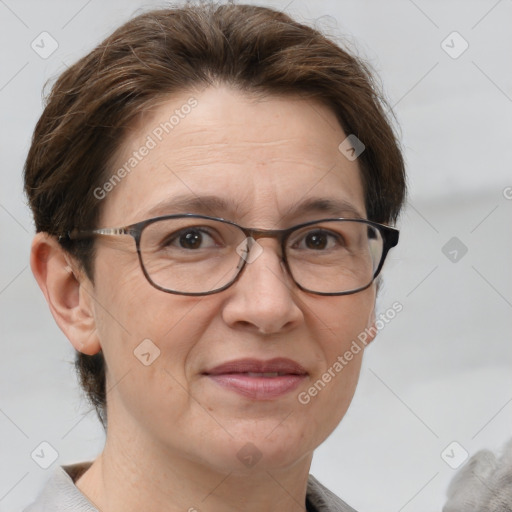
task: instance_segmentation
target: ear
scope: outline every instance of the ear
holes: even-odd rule
[[[93,291],[93,285],[69,254],[65,252],[54,236],[50,236],[46,233],[37,233],[32,243],[30,263],[32,271],[47,301],[55,321],[77,351],[90,355],[95,354],[101,350],[101,345],[97,336],[92,295]]]

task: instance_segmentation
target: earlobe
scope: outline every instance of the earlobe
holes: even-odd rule
[[[102,349],[97,335],[92,296],[92,283],[80,270],[69,254],[61,247],[56,238],[45,233],[37,233],[32,243],[30,263],[33,273],[47,301],[52,314],[57,324],[76,349],[84,354],[93,355]]]

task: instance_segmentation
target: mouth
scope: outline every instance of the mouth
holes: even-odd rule
[[[217,366],[202,374],[225,389],[236,393],[246,398],[254,400],[270,400],[278,398],[292,391],[308,376],[308,372],[298,363],[288,358],[277,358],[266,361],[253,359],[243,359],[231,361]]]

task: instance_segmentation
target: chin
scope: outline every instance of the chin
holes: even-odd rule
[[[310,456],[315,448],[320,444],[322,440],[309,439],[304,427],[289,425],[287,429],[279,425],[287,415],[283,415],[280,419],[272,418],[267,421],[252,422],[252,429],[250,424],[241,429],[238,429],[238,433],[232,431],[234,438],[230,440],[225,452],[221,454],[222,462],[228,465],[225,469],[239,474],[254,474],[255,472],[276,471],[288,469],[306,457]],[[229,453],[227,460],[224,453]]]

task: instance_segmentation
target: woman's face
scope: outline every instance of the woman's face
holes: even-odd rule
[[[342,371],[333,371],[333,366],[350,348],[354,339],[373,322],[375,286],[348,296],[318,296],[299,290],[281,264],[277,239],[265,238],[258,240],[263,252],[245,268],[239,280],[227,290],[207,296],[187,296],[165,293],[151,286],[141,271],[132,237],[98,238],[93,285],[95,330],[107,363],[109,433],[124,431],[142,448],[159,456],[181,457],[224,471],[242,471],[249,467],[265,470],[285,468],[307,457],[332,432],[345,414],[354,393],[361,364],[362,350],[344,363]],[[337,148],[346,137],[333,113],[321,104],[297,98],[273,96],[261,99],[222,86],[197,93],[179,95],[158,106],[127,138],[112,168],[112,175],[133,157],[137,162],[103,199],[100,227],[121,226],[170,213],[195,213],[226,218],[243,226],[276,230],[324,217],[366,216],[363,189],[357,161],[349,161]],[[241,359],[264,361],[282,357],[299,364],[305,371],[292,390],[280,393],[243,394],[210,373],[216,366]],[[334,210],[301,207],[315,198],[341,204]],[[308,390],[323,376],[328,382],[310,394]],[[244,373],[241,380],[275,378]]]

